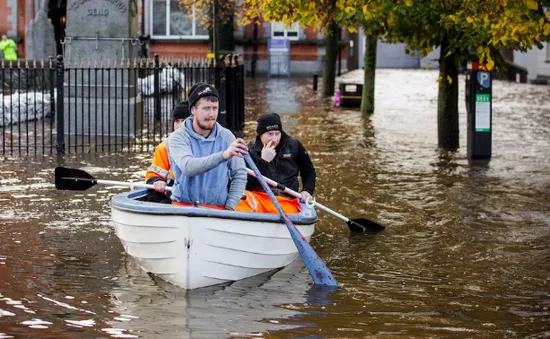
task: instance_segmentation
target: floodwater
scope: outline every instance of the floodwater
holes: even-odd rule
[[[53,169],[59,165],[85,169],[98,178],[116,180],[141,180],[152,154],[126,154],[74,155],[63,157],[3,158],[0,167],[0,338],[326,338],[550,338],[550,105],[550,87],[496,81],[494,85],[493,156],[487,165],[470,165],[466,158],[466,118],[463,91],[460,100],[460,149],[452,152],[437,149],[437,72],[422,70],[377,70],[376,113],[366,117],[353,110],[336,109],[313,93],[310,79],[249,80],[247,84],[247,140],[254,136],[255,116],[268,111],[281,112],[285,130],[299,138],[310,152],[318,171],[317,200],[346,216],[371,218],[388,227],[376,235],[350,234],[345,223],[322,212],[312,244],[341,284],[337,292],[314,288],[301,260],[280,271],[222,286],[187,292],[143,273],[125,253],[110,224],[110,198],[124,188],[95,187],[83,192],[56,191],[53,185]],[[348,80],[361,79],[361,74],[347,74]]]

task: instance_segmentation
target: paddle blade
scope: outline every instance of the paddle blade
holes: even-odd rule
[[[82,170],[62,167],[56,167],[54,172],[55,180],[55,185],[56,189],[61,190],[69,190],[82,191],[87,189],[93,186],[97,183],[96,179],[88,173]]]
[[[338,283],[326,265],[299,231],[292,223],[286,214],[282,214],[282,218],[290,233],[291,237],[297,248],[299,253],[315,284],[328,286],[337,287]]]
[[[308,242],[291,221],[282,208],[255,164],[249,155],[245,155],[244,158],[247,163],[254,172],[257,178],[275,206],[278,211],[288,230],[295,245],[313,280],[316,285],[334,286],[335,287],[339,285],[328,268],[322,260],[317,254]]]
[[[359,218],[355,219],[350,219],[347,223],[351,232],[377,232],[381,231],[385,229],[385,227],[373,221],[363,218]]]

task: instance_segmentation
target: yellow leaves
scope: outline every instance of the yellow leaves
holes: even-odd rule
[[[534,11],[538,10],[538,1],[534,0],[526,0],[526,5],[529,9]]]
[[[438,82],[438,83],[444,79],[450,84],[452,84],[453,80],[452,80],[451,76],[440,73],[437,80],[435,81]]]
[[[479,59],[480,64],[485,64],[484,69],[488,71],[493,71],[495,66],[495,63],[493,59],[491,54],[491,50],[488,46],[482,47],[483,46],[478,46],[477,51],[478,51]]]
[[[488,71],[493,71],[495,65],[494,61],[490,56],[490,54],[487,58],[487,60],[486,67]]]
[[[392,27],[394,23],[394,17],[393,13],[390,13],[388,17],[387,22],[389,27]]]
[[[471,17],[467,17],[466,20],[468,24],[472,24],[473,20]]]
[[[411,0],[405,0],[405,5],[408,7],[412,7],[413,5],[413,1]]]
[[[501,36],[501,37],[500,41],[502,45],[506,45],[507,40],[508,40],[506,35],[505,35]]]
[[[345,8],[344,11],[347,15],[348,14],[355,11],[355,8],[350,6],[349,6]]]

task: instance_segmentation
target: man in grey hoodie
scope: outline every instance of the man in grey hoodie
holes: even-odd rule
[[[171,134],[167,141],[169,158],[174,170],[175,180],[171,197],[174,204],[181,205],[199,205],[230,210],[235,210],[244,192],[247,179],[247,174],[243,155],[248,153],[248,147],[244,140],[235,138],[229,130],[223,127],[216,121],[219,108],[219,94],[215,88],[205,83],[198,83],[191,88],[188,98],[191,116],[186,119],[180,129]],[[228,191],[227,186],[231,183]]]

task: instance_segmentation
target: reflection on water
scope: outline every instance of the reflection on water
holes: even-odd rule
[[[222,286],[216,286],[190,291],[186,291],[142,272],[133,261],[129,260],[121,269],[121,276],[126,278],[119,282],[119,287],[112,291],[113,311],[130,315],[137,320],[125,319],[125,327],[133,333],[147,332],[159,337],[172,338],[211,338],[227,336],[241,337],[246,336],[254,337],[272,330],[291,329],[300,325],[292,324],[291,319],[313,307],[322,307],[328,304],[330,290],[309,287],[307,274],[303,272],[303,264],[296,262],[277,272],[272,272]],[[150,332],[150,328],[156,328],[155,332]]]
[[[110,198],[125,188],[96,187],[84,192],[59,192],[52,187],[53,169],[59,165],[85,169],[98,178],[116,180],[142,180],[152,154],[135,153],[36,158],[3,158],[0,167],[0,337],[81,338],[113,337],[170,338],[262,337],[269,338],[399,337],[438,338],[541,338],[550,336],[549,258],[550,226],[550,111],[547,104],[549,87],[494,82],[493,157],[488,163],[469,165],[466,156],[466,119],[461,98],[460,150],[443,152],[437,148],[436,110],[437,74],[431,71],[380,70],[377,74],[377,112],[367,117],[355,111],[330,107],[330,100],[322,100],[311,91],[311,79],[256,80],[247,83],[246,139],[253,139],[257,115],[272,111],[281,112],[285,129],[304,143],[317,167],[318,179],[316,196],[319,201],[346,216],[371,218],[388,227],[377,235],[350,234],[344,222],[322,213],[312,244],[342,285],[336,292],[311,290],[307,271],[299,260],[283,270],[227,285],[186,292],[142,273],[124,252],[110,225]]]

